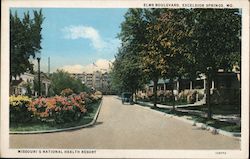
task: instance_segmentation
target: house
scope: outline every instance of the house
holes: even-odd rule
[[[210,88],[212,102],[216,104],[223,103],[229,104],[230,103],[238,103],[240,99],[236,97],[240,95],[241,84],[240,83],[240,72],[238,71],[232,72],[228,72],[218,71],[216,75],[214,80],[211,81],[211,90]],[[206,78],[204,74],[200,74],[202,75],[194,80],[196,81],[191,81],[188,79],[182,78],[184,79],[175,79],[174,82],[174,93],[177,99],[177,97],[181,94],[179,93],[188,92],[196,92],[195,102],[201,101],[205,103],[206,96],[205,98],[206,81],[207,82]],[[158,80],[157,89],[157,93],[158,97],[166,95],[166,93],[171,91],[172,86],[169,79],[160,79]],[[147,98],[148,96],[152,96],[153,92],[153,82],[151,81],[146,85],[144,90],[138,92],[139,94],[142,98]]]
[[[17,78],[12,77],[12,79],[10,83],[10,95],[28,95],[37,96],[39,92],[35,91],[35,80],[37,80],[37,73],[35,74],[30,73],[26,72],[22,74],[21,75],[16,77]],[[49,92],[49,87],[51,84],[51,82],[49,78],[45,73],[41,72],[40,76],[41,80],[41,88],[44,88],[42,89],[41,90],[41,95],[48,96]]]

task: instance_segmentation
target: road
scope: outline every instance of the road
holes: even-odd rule
[[[95,149],[201,149],[240,149],[240,144],[239,140],[221,135],[214,135],[207,131],[193,126],[184,122],[161,114],[137,105],[122,105],[120,100],[114,96],[104,96],[101,110],[97,122],[94,126],[71,131],[53,133],[20,135],[10,135],[10,147],[14,148],[77,148],[82,149],[86,148]]]

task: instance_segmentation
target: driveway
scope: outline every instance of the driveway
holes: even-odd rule
[[[122,105],[120,100],[115,96],[103,96],[103,103],[97,122],[94,126],[71,131],[52,133],[38,134],[16,135],[10,135],[10,148],[60,148],[83,149],[87,148],[94,149],[201,149],[240,149],[240,143],[238,139],[228,137],[221,135],[214,135],[210,132],[193,126],[178,120],[161,114],[137,105]]]

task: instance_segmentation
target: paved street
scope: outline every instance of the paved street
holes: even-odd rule
[[[207,131],[198,128],[178,120],[174,119],[137,105],[122,105],[120,100],[119,100],[114,96],[104,96],[103,103],[96,125],[91,127],[77,130],[55,133],[24,135],[10,135],[10,147],[13,148],[79,148],[108,149],[240,149],[240,142],[236,139],[231,138],[221,135],[214,135]]]

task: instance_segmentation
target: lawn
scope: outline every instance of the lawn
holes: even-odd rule
[[[237,125],[238,124],[222,121],[221,121],[213,119],[209,120],[205,117],[204,117],[200,114],[195,113],[195,114],[189,112],[185,112],[177,109],[176,111],[172,111],[172,108],[158,108],[160,107],[154,108],[153,107],[146,105],[148,104],[138,104],[145,107],[150,107],[155,110],[158,111],[177,116],[181,117],[184,116],[188,118],[186,119],[192,120],[197,122],[206,124],[207,125],[212,127],[230,132],[241,132],[241,126]],[[184,107],[185,108],[184,109],[191,110],[198,110],[203,112],[203,114],[206,110],[205,106],[195,106],[190,107]],[[229,109],[222,110],[217,107],[218,108],[213,110],[217,113],[222,113],[228,114],[232,113],[234,109],[233,110],[234,106]],[[182,106],[181,110],[182,109],[184,108]],[[229,108],[228,106],[227,108]]]
[[[241,126],[237,125],[237,124],[221,121],[213,119],[209,120],[207,118],[195,115],[191,115],[191,120],[193,120],[200,123],[203,123],[209,126],[219,129],[231,132],[241,132]]]
[[[173,105],[173,102],[171,101],[164,101],[166,102],[161,101],[163,102],[158,102],[158,104],[161,104],[171,106]],[[181,101],[177,100],[176,102],[175,100],[175,105],[184,105],[189,104],[185,101]]]
[[[90,123],[94,118],[100,105],[101,101],[99,101],[97,102],[92,104],[91,107],[94,109],[92,110],[87,112],[80,120],[72,122],[69,122],[61,124],[54,124],[45,122],[37,121],[33,121],[25,123],[11,123],[10,126],[10,131],[38,131],[53,130],[58,129],[67,128],[84,125]]]
[[[168,100],[164,101],[157,101],[157,104],[161,104],[169,106],[172,106],[173,104],[173,102]],[[184,101],[178,100],[176,102],[175,100],[175,105],[184,105],[188,104],[187,101],[182,100]],[[148,100],[138,99],[138,101],[145,102],[153,103],[153,101],[152,100]]]
[[[235,104],[236,105],[211,105],[213,113],[213,114],[220,115],[226,115],[235,114],[239,114],[241,113],[240,108],[240,106]],[[196,110],[206,112],[207,110],[207,109],[206,105],[203,105],[199,106],[185,107],[181,107],[184,109],[191,110]]]

